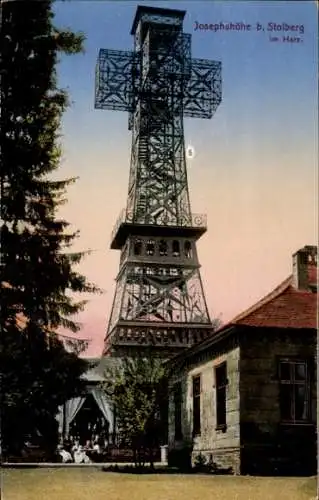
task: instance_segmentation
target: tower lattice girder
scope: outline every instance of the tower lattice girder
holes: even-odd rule
[[[165,356],[202,339],[212,330],[202,285],[196,248],[196,241],[206,230],[206,216],[191,213],[186,168],[183,121],[183,117],[211,118],[221,100],[221,62],[191,59],[191,35],[183,33],[182,25],[185,12],[181,11],[140,6],[137,10],[131,33],[134,37],[134,52],[101,49],[96,70],[96,108],[126,111],[129,115],[129,128],[132,132],[132,146],[127,205],[116,224],[112,234],[111,248],[121,249],[120,266],[106,340],[105,353],[152,345]]]

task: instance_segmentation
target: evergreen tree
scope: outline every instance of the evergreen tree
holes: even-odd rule
[[[19,456],[23,450],[25,441],[40,445],[49,460],[53,457],[56,450],[58,425],[55,417],[58,406],[62,405],[66,399],[82,394],[85,389],[85,384],[81,381],[80,377],[87,367],[86,361],[80,359],[73,353],[68,353],[61,342],[57,337],[53,337],[48,340],[43,334],[43,330],[31,323],[17,335],[17,329],[13,326],[9,326],[2,335],[0,355],[2,383],[1,404],[1,429],[3,450],[3,458],[10,456]]]
[[[68,105],[68,93],[58,88],[56,68],[59,54],[76,54],[83,50],[84,35],[56,28],[53,23],[52,0],[4,2],[1,7],[1,60],[0,64],[1,108],[0,152],[1,156],[1,332],[0,354],[1,372],[1,412],[3,445],[8,449],[15,436],[16,446],[20,447],[26,433],[31,434],[40,427],[45,435],[50,418],[52,424],[58,406],[64,398],[79,390],[81,384],[76,382],[87,365],[75,355],[66,352],[61,342],[54,337],[60,326],[75,332],[81,327],[71,317],[84,309],[86,301],[75,299],[73,294],[99,292],[99,290],[74,268],[86,254],[72,252],[71,247],[79,233],[68,230],[69,224],[58,217],[58,210],[65,201],[66,188],[77,179],[53,180],[61,160],[60,128],[61,118]],[[21,314],[25,321],[24,329],[19,327],[17,320]],[[13,430],[18,427],[20,437]]]

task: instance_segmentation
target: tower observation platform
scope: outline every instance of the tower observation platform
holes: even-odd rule
[[[113,303],[105,340],[104,354],[128,355],[151,348],[155,355],[167,357],[203,339],[213,331],[202,286],[196,242],[207,230],[206,215],[192,213],[190,206],[185,153],[183,117],[211,119],[221,100],[221,62],[191,58],[191,35],[183,32],[184,11],[143,6],[138,6],[131,31],[134,41],[134,51],[100,50],[96,70],[95,108],[129,112],[128,127],[132,134],[132,142],[127,205],[122,211],[114,227],[111,237],[111,248],[121,250],[120,264]]]

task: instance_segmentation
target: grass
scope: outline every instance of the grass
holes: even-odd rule
[[[183,500],[187,498],[191,500],[203,500],[207,499],[222,500],[284,500],[307,500],[314,499],[316,495],[316,478],[282,478],[218,476],[167,474],[139,475],[105,472],[97,468],[39,468],[35,469],[2,469],[1,475],[2,483],[2,500]]]

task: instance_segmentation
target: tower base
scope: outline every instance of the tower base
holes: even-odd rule
[[[123,322],[122,324],[118,323],[105,339],[105,345],[103,355],[111,355],[117,357],[141,355],[140,353],[151,354],[158,357],[167,358],[171,357],[199,342],[205,339],[212,334],[214,330],[211,324],[178,325],[174,324],[160,325],[140,324],[128,325]]]

